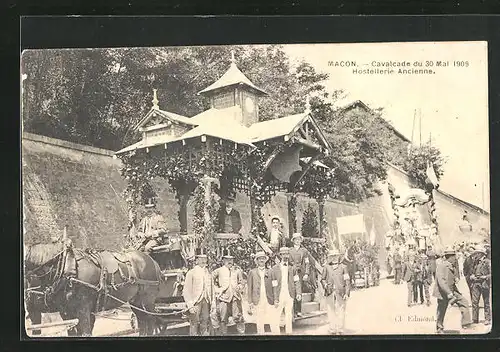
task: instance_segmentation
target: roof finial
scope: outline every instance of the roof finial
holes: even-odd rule
[[[231,51],[231,63],[235,64],[235,52],[233,48]]]
[[[157,89],[153,89],[153,99],[152,101],[154,110],[155,109],[159,109],[159,105],[158,104],[159,102],[157,98]]]
[[[310,98],[309,94],[308,96],[307,94],[306,99],[305,109],[304,113],[308,114],[311,113]]]

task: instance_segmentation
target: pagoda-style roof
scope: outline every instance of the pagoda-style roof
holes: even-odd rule
[[[257,95],[264,96],[268,95],[268,93],[254,85],[238,68],[233,60],[227,72],[222,76],[215,82],[208,87],[204,89],[197,94],[202,95],[208,95],[213,92],[224,88],[231,87],[237,85],[242,85],[248,87],[256,93]]]
[[[158,145],[162,145],[205,136],[224,140],[254,147],[256,143],[279,138],[289,139],[303,127],[306,123],[310,123],[312,127],[311,136],[314,136],[314,141],[307,141],[306,138],[298,138],[298,141],[317,149],[321,149],[329,150],[330,146],[317,124],[310,114],[306,112],[260,122],[247,127],[237,123],[237,114],[241,113],[237,106],[224,109],[209,109],[191,118],[184,117],[190,126],[188,131],[179,136],[163,135],[147,141],[143,140],[127,147],[115,153],[120,154],[133,150],[148,148]]]
[[[316,148],[330,149],[330,146],[323,134],[310,114],[306,112],[287,116],[271,120],[259,122],[247,127],[237,123],[237,114],[241,113],[237,106],[224,109],[209,109],[191,118],[189,118],[179,115],[182,122],[186,121],[189,126],[189,130],[179,136],[163,135],[147,141],[143,140],[118,151],[116,154],[121,154],[132,150],[148,148],[158,145],[162,145],[204,136],[216,138],[240,144],[245,144],[254,147],[256,143],[279,138],[283,138],[290,139],[305,123],[310,123],[313,129],[310,134],[315,136],[315,142],[310,142],[309,145]],[[169,117],[175,116],[170,113],[161,111],[160,114],[168,114]],[[307,144],[306,140],[299,139],[299,140]],[[145,117],[144,121],[148,122]]]

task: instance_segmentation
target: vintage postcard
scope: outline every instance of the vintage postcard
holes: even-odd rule
[[[25,331],[28,337],[65,336],[95,337],[173,335],[209,336],[240,335],[329,335],[486,334],[492,325],[490,247],[487,42],[392,42],[382,43],[259,45],[25,50],[21,59],[24,280]]]

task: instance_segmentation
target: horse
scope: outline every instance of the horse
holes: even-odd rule
[[[119,308],[124,302],[129,303],[137,319],[140,336],[152,335],[156,327],[154,313],[155,303],[160,291],[160,286],[164,279],[157,263],[148,255],[142,252],[135,250],[120,253],[108,252],[107,258],[126,258],[126,262],[116,259],[115,267],[120,267],[120,271],[103,276],[104,268],[89,255],[90,251],[74,248],[63,241],[58,242],[25,246],[24,260],[25,272],[24,282],[26,290],[25,299],[27,315],[33,324],[41,324],[41,313],[59,312],[64,320],[77,318],[79,322],[76,326],[68,331],[68,336],[91,336],[95,321],[95,312]],[[108,293],[121,301],[102,294],[103,285]],[[103,277],[111,278],[111,285],[106,278],[103,282]],[[127,272],[128,278],[124,277],[123,272]],[[33,334],[41,334],[38,330]],[[135,276],[132,280],[131,273]]]

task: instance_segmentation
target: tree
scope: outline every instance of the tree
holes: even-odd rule
[[[446,160],[441,154],[440,150],[428,143],[418,147],[412,147],[403,162],[403,167],[408,173],[411,179],[417,187],[425,189],[427,174],[426,174],[428,162],[434,167],[435,173],[438,180],[441,178],[444,173],[443,168],[446,162]]]
[[[314,238],[318,238],[320,234],[319,233],[317,213],[313,206],[309,203],[303,215],[302,223],[301,228],[302,235],[305,237]]]
[[[334,170],[328,191],[332,197],[349,201],[358,201],[378,193],[376,182],[386,177],[386,160],[397,160],[401,164],[401,149],[392,133],[381,120],[382,111],[356,113],[341,117],[333,107],[334,102],[344,93],[340,90],[329,93],[324,84],[329,77],[306,62],[301,62],[293,68],[282,46],[277,45],[257,46],[215,46],[193,47],[44,50],[24,51],[22,59],[22,71],[29,76],[24,82],[25,90],[23,116],[24,130],[70,141],[115,150],[137,141],[138,133],[132,129],[151,107],[152,89],[158,89],[159,108],[189,117],[208,109],[208,101],[196,94],[218,79],[230,66],[231,50],[235,51],[236,64],[254,83],[269,93],[269,97],[259,100],[260,120],[267,120],[301,112],[305,109],[306,96],[310,95],[311,110],[332,146],[333,153],[324,162]]]

